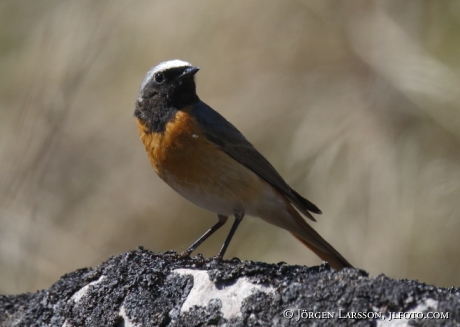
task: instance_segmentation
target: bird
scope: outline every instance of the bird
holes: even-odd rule
[[[176,59],[159,63],[148,71],[141,84],[134,111],[139,133],[152,166],[158,176],[179,194],[196,205],[217,214],[217,222],[186,250],[181,255],[188,256],[211,235],[226,223],[229,216],[234,216],[235,220],[216,258],[222,259],[238,227],[244,216],[258,217],[267,222],[289,232],[335,270],[353,266],[306,222],[300,213],[312,221],[316,221],[312,214],[321,214],[321,209],[292,189],[269,162],[243,135],[239,130],[216,111],[200,100],[196,91],[195,74],[201,69],[183,60]]]

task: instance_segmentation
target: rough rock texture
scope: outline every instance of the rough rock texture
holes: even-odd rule
[[[0,326],[111,326],[115,327],[142,326],[460,326],[460,289],[442,289],[409,280],[392,280],[382,275],[376,278],[369,278],[365,272],[355,269],[346,269],[335,273],[327,264],[317,267],[291,266],[284,263],[272,264],[257,262],[241,262],[237,259],[218,261],[197,256],[193,258],[182,258],[174,252],[154,253],[140,248],[134,251],[112,258],[93,269],[81,269],[65,275],[47,290],[35,293],[0,297]],[[438,319],[404,319],[429,313],[445,316]],[[390,318],[389,312],[397,312],[400,316]]]

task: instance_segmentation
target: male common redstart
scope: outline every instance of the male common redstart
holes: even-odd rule
[[[234,215],[235,221],[217,257],[222,258],[238,226],[245,214],[258,217],[291,233],[306,246],[337,270],[353,266],[300,217],[299,211],[311,220],[315,221],[310,212],[320,214],[321,212],[314,204],[301,196],[287,184],[274,168],[232,124],[203,102],[197,97],[194,76],[199,69],[184,61],[178,60],[170,60],[159,64],[148,71],[141,85],[134,112],[138,125],[140,136],[155,171],[165,182],[181,195],[200,207],[217,213],[218,222],[186,250],[183,254],[188,255],[212,234],[226,223],[229,215]]]

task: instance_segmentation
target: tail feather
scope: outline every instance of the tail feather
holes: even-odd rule
[[[316,247],[307,241],[294,234],[291,234],[296,238],[322,259],[322,260],[327,261],[332,268],[338,271],[344,268],[353,268],[353,266],[331,246],[327,242],[323,240],[328,245],[329,245],[332,251],[324,251]]]
[[[354,267],[336,250],[325,240],[291,207],[293,212],[291,212],[291,216],[293,217],[299,228],[295,231],[290,230],[291,234],[311,250],[323,260],[328,262],[333,269],[338,270],[349,267],[350,268]]]
[[[305,198],[303,197],[298,193],[295,190],[291,189],[291,192],[304,207],[307,210],[317,214],[321,214],[322,213],[320,209],[314,204]]]

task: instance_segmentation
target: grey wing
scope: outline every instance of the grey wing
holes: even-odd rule
[[[287,184],[275,169],[246,139],[241,132],[217,112],[201,101],[193,106],[193,113],[205,137],[223,151],[242,164],[253,171],[273,186],[280,192],[300,211],[309,218],[315,221],[309,211],[320,214],[322,212],[312,203],[301,196]]]

